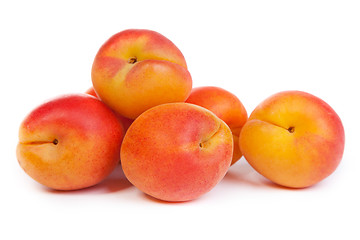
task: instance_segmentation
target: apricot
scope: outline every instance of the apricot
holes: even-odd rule
[[[86,94],[78,94],[76,95],[67,95],[58,97],[43,104],[34,109],[23,121],[20,126],[19,133],[19,144],[18,142],[16,153],[19,164],[28,175],[38,182],[50,188],[60,190],[74,190],[92,186],[100,182],[111,173],[119,161],[120,153],[120,145],[124,135],[122,127],[115,115],[106,105],[99,100]]]
[[[186,103],[169,103],[154,107],[141,114],[133,123],[128,130],[124,138],[121,150],[121,162],[125,175],[132,184],[145,193],[155,198],[167,201],[186,201],[195,199],[209,191],[224,177],[231,163],[233,147],[233,143],[231,131],[227,125],[213,113],[202,107]]]
[[[106,41],[99,50],[94,60],[92,71],[92,82],[95,90],[102,101],[117,113],[127,118],[134,119],[147,109],[164,103],[179,102],[184,102],[189,95],[192,87],[192,80],[185,61],[184,57],[178,48],[168,39],[155,31],[139,29],[129,29],[116,34]]]
[[[246,124],[244,125],[240,135],[240,148],[245,158],[254,169],[273,182],[283,186],[294,188],[302,188],[311,186],[324,179],[334,172],[341,161],[344,149],[345,140],[344,129],[341,120],[334,110],[325,102],[319,98],[311,94],[299,91],[286,91],[272,95],[257,106],[250,116]]]

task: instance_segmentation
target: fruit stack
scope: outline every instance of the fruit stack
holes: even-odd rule
[[[165,201],[186,201],[196,199],[211,190],[225,175],[231,166],[243,156],[256,171],[275,183],[290,188],[304,188],[315,184],[330,175],[338,166],[344,150],[344,129],[340,119],[333,109],[322,100],[308,93],[297,91],[281,92],[269,97],[256,107],[249,117],[241,101],[232,93],[219,87],[208,86],[192,88],[192,79],[181,51],[167,38],[155,31],[131,29],[116,33],[102,45],[94,60],[91,74],[93,87],[85,93],[60,96],[37,107],[22,122],[19,131],[19,141],[16,154],[20,165],[26,173],[39,183],[56,190],[76,190],[96,185],[108,176],[120,162],[125,175],[131,183],[146,194]]]

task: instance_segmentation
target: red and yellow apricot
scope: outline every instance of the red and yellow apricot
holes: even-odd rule
[[[273,95],[265,100],[259,105],[255,109],[251,114],[246,124],[244,125],[240,135],[240,148],[245,158],[254,169],[267,178],[276,183],[283,186],[295,188],[304,188],[315,184],[322,180],[334,172],[341,160],[343,154],[345,138],[343,125],[339,117],[333,109],[325,102],[319,98],[307,93],[299,91],[285,91]]]
[[[146,194],[165,201],[188,201],[199,197],[212,189],[225,175],[231,163],[233,147],[233,142],[230,128],[220,119],[207,109],[192,104],[182,103],[169,103],[154,107],[141,114],[133,123],[128,130],[124,138],[121,150],[121,163],[125,174],[129,181]]]
[[[120,153],[120,145],[123,138],[123,130],[114,113],[103,103],[99,100],[86,94],[79,94],[75,95],[67,95],[56,98],[45,103],[39,106],[30,113],[23,121],[20,126],[19,133],[19,142],[17,146],[17,158],[20,165],[27,174],[38,182],[50,188],[60,190],[74,190],[89,187],[98,183],[111,173],[119,161]]]
[[[178,48],[168,39],[162,35],[154,31],[137,29],[130,29],[118,33],[114,35],[103,44],[96,55],[92,68],[92,81],[94,89],[101,100],[112,109],[119,114],[127,118],[134,119],[147,109],[164,103],[179,102],[184,102],[189,95],[192,87],[192,80],[185,61],[184,57]]]

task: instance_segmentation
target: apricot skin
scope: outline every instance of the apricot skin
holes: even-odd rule
[[[239,147],[238,141],[241,129],[247,120],[247,113],[245,108],[239,99],[235,95],[228,91],[224,89],[218,87],[208,86],[193,88],[189,97],[186,101],[188,103],[196,104],[209,110],[225,122],[230,128],[233,134],[234,146],[233,152],[232,165],[239,160],[243,156]]]
[[[129,128],[133,121],[133,119],[130,119],[123,116],[115,112],[116,115],[118,119],[122,125],[124,131],[124,135],[125,134],[128,128]],[[95,97],[99,99],[100,99],[96,93],[93,87],[90,87],[85,93]]]

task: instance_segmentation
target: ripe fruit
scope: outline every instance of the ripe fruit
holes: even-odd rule
[[[115,167],[119,161],[120,151],[120,146],[123,136],[123,131],[121,125],[112,111],[99,100],[86,94],[79,94],[77,95],[67,95],[56,98],[41,105],[32,111],[22,122],[19,131],[19,142],[17,148],[17,156],[19,164],[28,175],[40,183],[48,187],[59,190],[72,190],[84,188],[97,184],[107,176]]]
[[[128,130],[125,136],[121,150],[121,163],[125,174],[129,181],[142,191],[147,194],[159,199],[169,201],[185,201],[194,199],[209,191],[224,177],[231,163],[233,144],[231,131],[226,124],[212,113],[204,108],[192,104],[182,103],[170,103],[157,106],[146,111],[135,120]]]
[[[168,39],[162,35],[154,31],[146,30],[130,29],[118,33],[114,35],[108,40],[104,44],[99,50],[95,58],[92,69],[92,80],[94,88],[102,101],[119,114],[127,118],[134,119],[147,109],[164,103],[177,102],[184,102],[189,95],[192,87],[192,81],[184,57],[178,48]]]
[[[246,110],[240,100],[233,94],[219,87],[214,87],[209,86],[205,87],[200,87],[192,89],[191,93],[189,97],[185,102],[190,103],[206,108],[212,112],[221,119],[229,126],[231,130],[233,135],[234,145],[232,163],[233,164],[241,158],[242,154],[240,150],[238,141],[240,132],[242,127],[245,123],[247,119],[247,114]]]
[[[331,174],[337,167],[341,160],[344,149],[344,129],[340,119],[333,109],[326,103],[322,100],[308,93],[297,91],[281,92],[270,97],[257,106],[250,116],[248,121],[244,126],[240,135],[240,146],[245,158],[254,169],[267,178],[276,183],[285,186],[295,188],[301,188],[310,186],[322,180]]]

